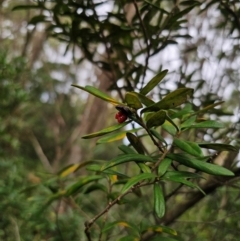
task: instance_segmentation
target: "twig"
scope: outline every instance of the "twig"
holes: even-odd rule
[[[33,132],[30,133],[30,138],[32,142],[34,148],[36,152],[36,154],[37,154],[45,169],[51,173],[53,173],[53,169],[48,159],[44,153],[41,146]]]
[[[15,235],[16,241],[21,241],[20,232],[19,234],[19,229],[18,225],[16,221],[13,217],[10,217],[10,219],[14,226],[13,230]]]
[[[122,198],[128,194],[133,192],[136,189],[140,187],[146,186],[148,185],[152,185],[156,181],[149,183],[142,183],[142,182],[135,185],[130,189],[124,193],[120,195],[114,200],[108,204],[106,208],[89,221],[85,222],[85,233],[88,239],[88,241],[89,241],[93,240],[91,238],[90,231],[89,231],[91,227],[95,222],[98,219],[103,215],[109,211],[109,209],[119,202]]]
[[[57,231],[59,234],[61,240],[64,241],[63,234],[62,236],[61,228],[59,226],[59,211],[61,207],[62,203],[62,202],[61,198],[58,202],[58,204],[55,212],[56,214],[55,218],[56,222]]]

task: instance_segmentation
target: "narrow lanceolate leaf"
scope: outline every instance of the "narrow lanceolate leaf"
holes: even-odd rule
[[[101,165],[97,164],[93,164],[88,166],[87,165],[86,170],[97,172],[99,172],[101,169]]]
[[[168,71],[169,70],[164,70],[158,74],[149,81],[144,88],[142,88],[140,92],[142,95],[146,95],[147,94],[156,86],[157,86],[166,75]]]
[[[142,128],[134,128],[134,129],[122,131],[115,133],[109,134],[106,136],[99,139],[98,138],[97,144],[100,144],[107,143],[123,139],[126,135],[127,132],[136,132]]]
[[[189,118],[181,124],[181,129],[187,128],[191,127],[196,120],[196,116],[193,116]]]
[[[138,100],[138,96],[133,92],[127,92],[125,97],[125,101],[129,107],[130,107],[136,110],[142,108],[142,105],[139,99]]]
[[[208,121],[204,121],[199,123],[194,123],[194,124],[189,127],[191,128],[224,128],[224,125],[223,124],[216,121],[210,120],[206,120]]]
[[[219,151],[229,151],[238,152],[239,150],[240,149],[236,147],[228,144],[214,143],[198,143],[199,146],[203,148],[211,149]]]
[[[126,131],[122,131],[124,132],[121,132],[110,134],[105,137],[103,137],[99,139],[98,138],[97,144],[99,144],[108,143],[116,141],[123,139],[126,135]]]
[[[203,172],[214,175],[230,176],[234,176],[234,173],[224,167],[198,160],[182,154],[169,154],[168,156],[169,158],[178,162],[183,165],[190,167]]]
[[[86,194],[90,193],[94,191],[100,191],[98,190],[105,192],[103,193],[108,193],[107,187],[105,185],[98,183],[94,183],[92,184],[85,189],[84,188],[84,192],[82,193]]]
[[[165,122],[162,126],[162,128],[170,134],[170,135],[175,136],[177,133],[176,129],[169,121],[165,121]]]
[[[162,160],[158,167],[158,174],[160,177],[165,174],[165,173],[171,164],[172,162],[172,160],[168,158],[166,158]]]
[[[123,153],[128,154],[136,154],[136,153],[131,147],[123,145],[122,145],[118,147]]]
[[[163,193],[161,188],[159,184],[157,183],[155,183],[154,186],[154,210],[159,218],[162,218],[165,214],[165,202]]]
[[[157,111],[162,109],[166,110],[177,107],[178,106],[184,103],[190,98],[192,97],[193,93],[193,89],[189,88],[180,88],[170,93],[164,98],[160,101],[150,106],[149,106],[142,110],[142,113],[146,112]]]
[[[163,178],[172,178],[174,181],[174,177],[177,180],[181,178],[184,179],[191,179],[202,178],[202,176],[196,173],[184,171],[167,171],[164,176]]]
[[[136,151],[140,154],[144,154],[144,148],[139,138],[133,134],[131,133],[127,133],[126,135],[128,140],[129,140],[130,143]]]
[[[189,115],[193,113],[194,113],[192,109],[192,104],[188,103],[186,103],[184,107],[182,108],[184,109],[178,110],[171,110],[174,112],[170,114],[170,117],[173,119],[177,118],[182,119],[184,116],[188,116],[188,120],[189,119]]]
[[[215,103],[207,106],[196,112],[190,115],[196,115],[202,113],[200,114],[205,113],[209,110],[214,108],[215,107],[224,103],[224,101],[220,101],[220,102]]]
[[[176,138],[175,137],[173,142],[175,146],[176,146],[187,153],[192,155],[194,156],[201,157],[203,155],[202,152],[201,147],[200,149],[199,145],[194,142],[186,141]]]
[[[65,196],[66,192],[65,190],[62,190],[49,196],[44,205],[45,207],[51,204],[52,202]]]
[[[60,171],[58,173],[59,176],[62,177],[62,178],[67,176],[70,175],[70,174],[75,172],[82,167],[83,167],[90,164],[94,163],[94,161],[87,161],[83,162],[80,162],[82,163],[68,165],[68,166],[64,168]]]
[[[103,178],[103,176],[98,175],[94,175],[92,176],[88,176],[80,178],[79,181],[78,181],[72,185],[68,187],[66,191],[65,196],[69,196],[75,194],[84,186],[89,183]]]
[[[189,187],[198,189],[200,191],[205,195],[206,195],[204,191],[196,184],[186,179],[195,178],[203,178],[198,174],[189,172],[173,171],[169,171],[165,173],[165,175],[161,178],[164,180],[172,181],[174,182],[183,184]]]
[[[121,192],[124,193],[134,186],[135,185],[140,182],[148,179],[152,179],[156,177],[156,175],[152,173],[142,173],[138,175],[133,177],[129,180],[128,181],[123,187]]]
[[[148,167],[150,166],[148,166],[144,163],[137,163],[137,164],[142,172],[145,173],[151,173],[151,169]]]
[[[131,122],[129,120],[128,122],[120,123],[122,124],[117,124],[113,126],[106,128],[100,131],[96,132],[86,135],[82,136],[83,139],[88,139],[96,137],[102,136],[115,131],[119,129],[120,129],[125,126],[129,123]]]
[[[154,114],[148,119],[147,123],[146,123],[148,128],[150,128],[156,126],[160,126],[165,122],[166,116],[166,112],[163,110],[161,110],[159,111]]]
[[[125,221],[117,221],[110,223],[106,224],[102,230],[102,233],[104,233],[108,231],[116,226],[120,227],[129,228],[133,231],[137,233],[139,233],[138,227],[133,223],[132,223]]]
[[[168,145],[164,138],[154,129],[150,129],[151,134],[166,145],[167,146]]]
[[[19,5],[14,7],[13,6],[12,11],[21,10],[36,9],[42,8],[38,5]]]
[[[122,104],[122,103],[117,101],[98,89],[92,86],[87,86],[85,87],[73,84],[71,85],[75,87],[76,87],[85,91],[103,100],[113,104],[115,105]]]
[[[101,171],[105,170],[106,169],[110,168],[114,166],[119,165],[123,163],[134,162],[156,162],[149,156],[147,156],[139,154],[125,154],[127,155],[122,155],[118,156],[107,163],[101,167]]]
[[[149,106],[154,104],[155,102],[144,95],[140,93],[134,92],[138,97],[142,104],[146,105],[144,106]]]
[[[179,128],[171,118],[166,114],[166,120],[170,123],[176,128],[177,132],[179,132]]]
[[[147,232],[145,231],[150,232],[165,233],[166,233],[176,236],[177,234],[177,232],[175,230],[165,226],[159,225],[155,226],[151,226],[149,227],[145,230],[143,231]],[[161,237],[161,239],[157,238],[159,239],[157,240],[162,240],[162,238],[163,238],[165,237]]]

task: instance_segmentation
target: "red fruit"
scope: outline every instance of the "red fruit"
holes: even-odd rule
[[[118,121],[118,123],[124,123],[122,122],[126,121],[127,117],[128,118],[126,114],[124,112],[120,111],[117,113],[116,112],[115,119],[119,120]]]
[[[118,119],[120,117],[120,113],[118,113],[120,112],[116,113],[115,118],[116,119]]]
[[[122,123],[126,121],[127,117],[126,115],[123,115],[118,118],[118,123]]]

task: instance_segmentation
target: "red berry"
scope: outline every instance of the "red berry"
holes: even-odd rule
[[[126,114],[124,112],[120,111],[117,113],[116,112],[115,119],[119,120],[118,121],[118,123],[122,123],[128,118]]]

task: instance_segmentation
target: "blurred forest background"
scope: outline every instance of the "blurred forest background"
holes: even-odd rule
[[[160,71],[167,68],[169,72],[165,79],[151,95],[153,99],[160,98],[174,89],[184,86],[195,88],[195,93],[192,102],[197,109],[220,100],[226,101],[211,114],[211,119],[219,119],[225,123],[226,129],[219,131],[200,132],[195,134],[204,141],[227,143],[239,145],[240,128],[239,124],[240,116],[239,108],[240,96],[240,2],[236,0],[206,0],[192,1],[174,0],[134,1],[84,0],[54,0],[50,1],[38,0],[0,0],[0,174],[0,240],[5,241],[52,240],[50,241],[86,240],[83,223],[106,205],[104,197],[97,193],[83,193],[75,199],[60,200],[43,209],[43,204],[49,196],[78,178],[84,171],[65,177],[59,177],[58,173],[66,166],[93,159],[111,159],[119,153],[117,147],[122,141],[96,145],[96,140],[82,140],[81,136],[101,129],[115,123],[115,109],[100,100],[72,87],[71,84],[92,85],[122,101],[125,92],[138,89]],[[180,233],[180,240],[239,240],[240,230],[239,214],[240,214],[239,182],[237,178],[227,185],[221,185],[200,201],[192,204],[180,215],[172,219],[168,224]],[[121,205],[112,213],[120,219],[122,214],[129,215],[129,219],[148,219],[149,207],[142,205],[138,199],[134,199],[125,207]],[[237,155],[232,155],[228,165],[235,165],[239,159]],[[106,238],[101,240],[118,240],[119,236]],[[168,205],[174,206],[177,200],[170,200]]]

